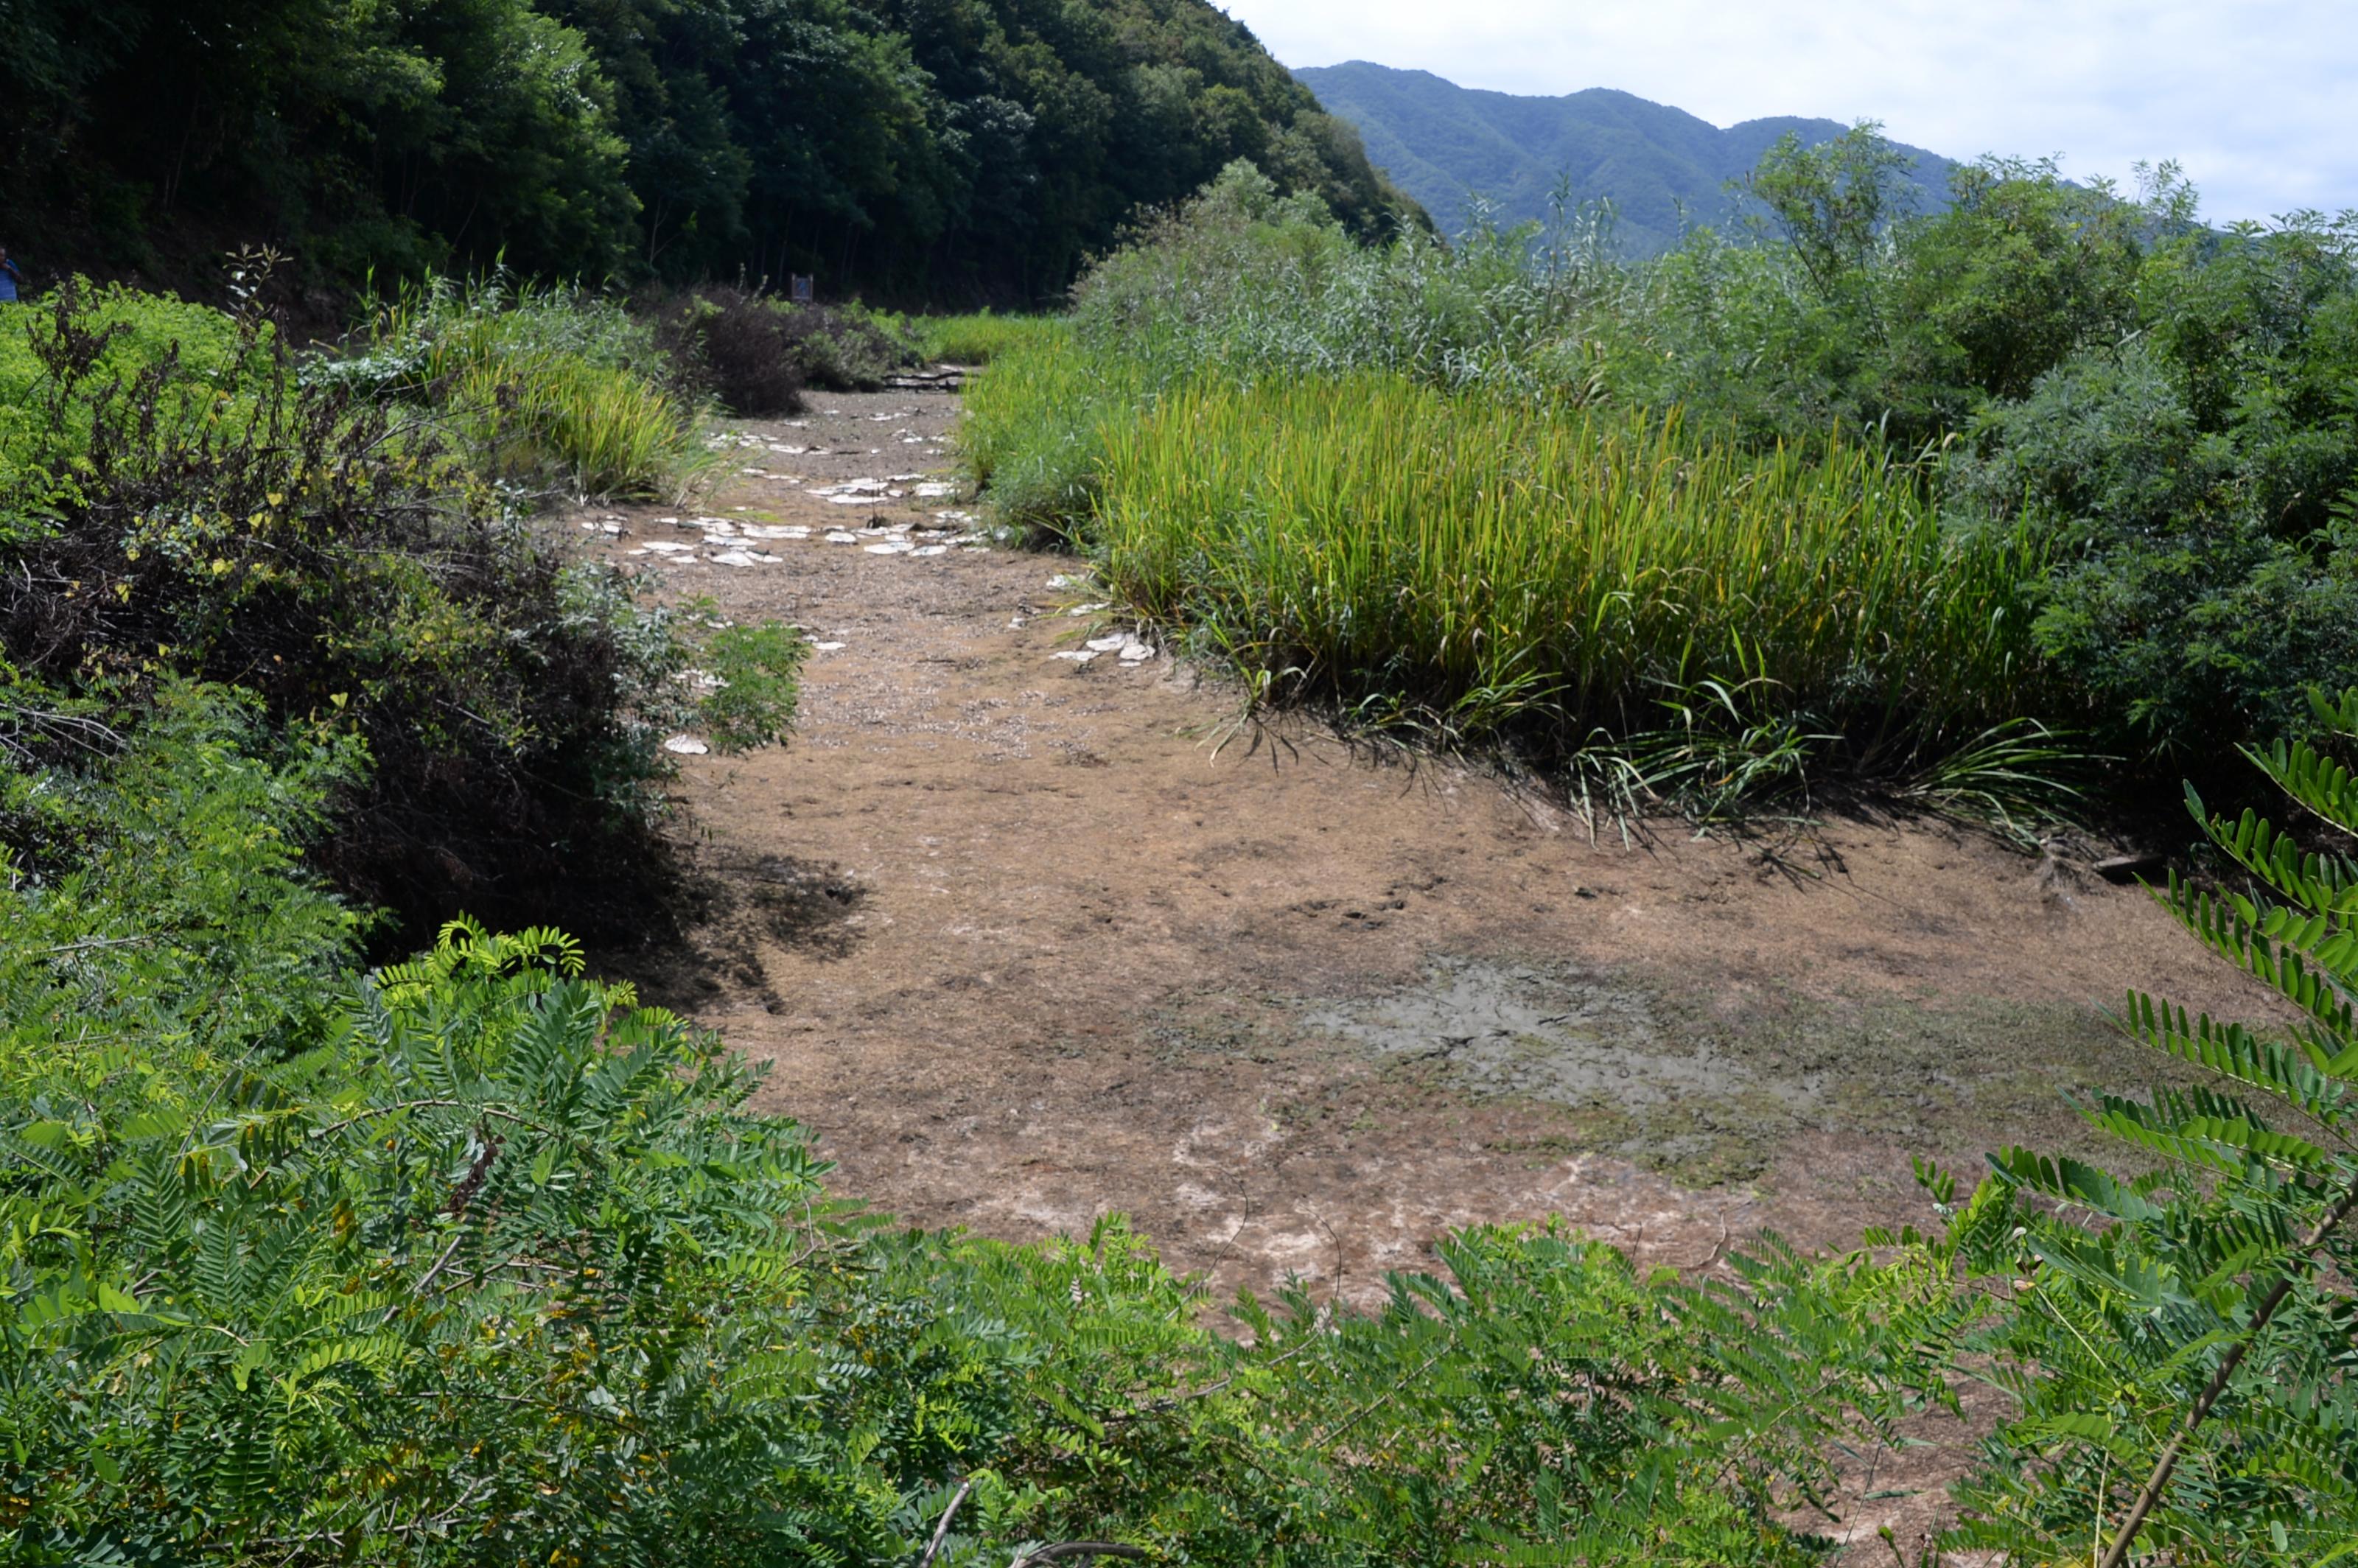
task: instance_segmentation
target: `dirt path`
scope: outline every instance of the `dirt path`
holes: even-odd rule
[[[1305,726],[1212,745],[1237,708],[1166,658],[1087,653],[1070,560],[968,546],[913,475],[946,478],[946,395],[830,397],[805,421],[744,425],[737,476],[702,509],[726,529],[633,510],[582,537],[741,616],[792,620],[818,640],[793,747],[744,759],[691,758],[681,787],[704,863],[724,892],[694,947],[606,955],[773,1068],[764,1099],[816,1129],[846,1191],[915,1221],[1031,1238],[1127,1211],[1179,1268],[1262,1289],[1292,1273],[1363,1299],[1453,1225],[1563,1215],[1653,1263],[1701,1266],[1766,1226],[1812,1246],[1850,1245],[1864,1224],[1924,1217],[1907,1163],[1919,1152],[1963,1163],[2007,1141],[2061,1145],[2082,1137],[2060,1090],[2141,1084],[2148,1068],[2094,1014],[2133,984],[2230,1013],[2251,1001],[2146,899],[1943,826],[1837,822],[1778,853],[1661,827],[1634,849],[1474,773],[1359,757]]]
[[[726,530],[650,510],[598,514],[622,531],[584,538],[737,616],[789,619],[818,641],[792,748],[741,759],[690,758],[682,788],[705,863],[730,892],[693,953],[610,954],[775,1067],[765,1098],[817,1128],[849,1190],[909,1218],[1026,1238],[1128,1211],[1184,1267],[1260,1286],[1290,1271],[1368,1288],[1452,1224],[1563,1213],[1657,1261],[1692,1261],[1765,1224],[1819,1245],[1913,1209],[1909,1152],[1967,1159],[2001,1141],[2075,1137],[2060,1089],[2141,1083],[2147,1065],[2114,1041],[2094,1011],[2134,984],[2228,1012],[2250,1000],[2146,899],[1942,825],[1836,822],[1781,849],[1656,828],[1637,849],[1472,772],[1358,755],[1306,725],[1234,734],[1235,700],[1163,656],[1069,658],[1099,633],[1073,561],[962,544],[957,502],[914,492],[946,478],[950,396],[905,393],[829,397],[804,421],[743,425],[737,475],[702,509]],[[817,492],[871,478],[890,492],[846,504]]]

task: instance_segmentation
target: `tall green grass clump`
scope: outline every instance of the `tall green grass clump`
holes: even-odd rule
[[[553,485],[576,497],[651,498],[675,495],[710,464],[700,436],[700,410],[684,391],[651,330],[613,300],[574,290],[520,284],[496,276],[470,286],[438,278],[405,291],[371,317],[361,353],[320,367],[319,376],[430,408],[466,445],[478,470],[515,483]]]
[[[1563,744],[1600,728],[1625,736],[1661,724],[1661,701],[1709,679],[1747,689],[1764,706],[1842,730],[1864,763],[2013,717],[2033,697],[2030,649],[2015,588],[2038,564],[2011,541],[1952,539],[1906,473],[1855,441],[1755,455],[1665,419],[1489,395],[1454,396],[1392,374],[1197,386],[1166,395],[1140,418],[1107,427],[1092,534],[1109,586],[1149,616],[1176,623],[1271,686],[1475,738],[1536,724]]]
[[[920,358],[928,362],[979,366],[992,362],[1013,351],[1062,330],[1056,317],[1001,314],[987,310],[970,314],[912,318],[906,325],[915,339]]]

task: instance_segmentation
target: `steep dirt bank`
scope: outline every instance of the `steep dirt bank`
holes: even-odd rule
[[[1864,1224],[1922,1217],[1907,1161],[1920,1152],[1963,1162],[2006,1141],[2063,1145],[2082,1137],[2060,1091],[2142,1083],[2148,1065],[2113,1038],[2095,1011],[2135,985],[2229,1013],[2252,1000],[2138,892],[2081,879],[1946,825],[1836,822],[1781,848],[1695,838],[1664,823],[1635,848],[1466,770],[1358,755],[1304,725],[1234,734],[1235,704],[1161,654],[1083,643],[1099,633],[1068,560],[968,547],[950,500],[916,493],[956,411],[946,395],[832,398],[805,423],[744,426],[738,476],[694,518],[607,513],[621,532],[579,535],[741,615],[791,619],[819,641],[793,748],[741,760],[690,758],[681,789],[716,903],[693,944],[604,955],[773,1068],[764,1100],[815,1127],[846,1191],[913,1220],[1029,1238],[1128,1211],[1181,1269],[1208,1272],[1218,1291],[1298,1275],[1363,1298],[1452,1225],[1563,1214],[1653,1263],[1699,1267],[1765,1227],[1813,1245],[1852,1244]]]

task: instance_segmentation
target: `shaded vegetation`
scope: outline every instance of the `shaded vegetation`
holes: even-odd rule
[[[974,0],[860,7],[834,0],[468,0],[427,5],[347,5],[318,0],[109,0],[92,7],[38,0],[14,8],[0,80],[22,131],[0,147],[0,229],[22,263],[58,277],[80,269],[191,287],[211,285],[210,253],[268,241],[297,258],[308,287],[484,270],[500,260],[529,276],[625,280],[817,276],[823,297],[1034,300],[1055,294],[1139,206],[1175,202],[1238,157],[1327,201],[1360,234],[1387,232],[1408,203],[1370,168],[1350,126],[1326,115],[1244,27],[1202,0]]]
[[[700,611],[647,605],[610,568],[568,563],[528,516],[533,492],[672,488],[705,453],[687,406],[648,376],[644,334],[616,314],[546,295],[512,300],[438,291],[387,313],[364,355],[297,362],[257,312],[230,316],[127,291],[72,287],[12,319],[0,341],[0,376],[14,393],[0,437],[0,670],[20,715],[62,714],[63,732],[33,717],[19,756],[40,758],[72,736],[135,734],[159,691],[186,679],[240,688],[283,735],[320,726],[358,741],[365,760],[340,785],[320,862],[338,886],[367,905],[390,907],[421,935],[461,905],[523,914],[583,867],[592,846],[635,841],[661,809],[669,761],[658,742],[720,702],[730,736],[774,740],[790,716],[798,645],[716,638]],[[23,864],[62,865],[77,851],[36,835],[12,841]],[[696,665],[722,684],[699,697]]]

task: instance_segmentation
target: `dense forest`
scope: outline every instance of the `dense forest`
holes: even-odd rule
[[[1054,294],[1139,209],[1184,198],[1232,159],[1249,158],[1286,189],[1314,191],[1364,236],[1414,209],[1368,165],[1355,130],[1326,114],[1242,26],[1200,0],[451,0],[368,5],[334,0],[108,0],[96,6],[35,0],[8,7],[10,41],[0,66],[14,127],[0,149],[0,237],[39,275],[94,274],[209,289],[214,254],[243,242],[275,244],[314,287],[506,264],[532,274],[595,279],[816,276],[823,295],[1025,301]]]

